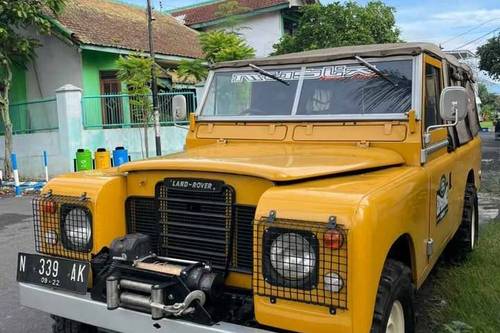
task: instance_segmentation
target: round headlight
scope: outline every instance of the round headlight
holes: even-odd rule
[[[72,208],[64,217],[63,226],[63,230],[66,240],[67,245],[71,248],[77,250],[86,250],[90,244],[91,234],[91,220],[86,210],[79,208]]]
[[[316,265],[316,255],[314,250],[309,241],[301,235],[296,233],[285,233],[280,235],[272,242],[270,250],[270,258],[271,264],[278,274],[287,279],[294,280],[304,279],[312,273]]]

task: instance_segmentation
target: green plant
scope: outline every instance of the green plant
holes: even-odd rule
[[[255,55],[255,50],[249,46],[240,36],[234,33],[216,30],[216,31],[201,33],[199,39],[204,55],[204,60],[191,60],[181,61],[176,71],[177,75],[182,79],[186,80],[190,77],[194,77],[196,80],[201,81],[205,79],[208,72],[206,65],[206,63],[210,64],[218,62],[236,60],[254,57]]]
[[[492,120],[496,118],[496,114],[500,111],[500,97],[494,94],[489,92],[487,87],[484,83],[479,83],[478,88],[478,94],[481,101],[481,114],[484,120]]]
[[[125,92],[129,95],[129,100],[131,115],[133,122],[142,122],[144,131],[144,146],[145,156],[149,158],[148,146],[148,132],[149,124],[153,114],[153,108],[151,96],[151,89],[152,69],[157,70],[154,62],[151,58],[132,55],[125,57],[120,57],[117,61],[118,72],[117,75],[118,79],[123,82],[126,86]]]
[[[199,59],[194,60],[184,60],[180,61],[176,71],[180,79],[187,82],[190,78],[194,78],[197,81],[203,81],[206,77],[208,73],[207,67],[203,60]]]
[[[327,5],[317,4],[303,6],[300,10],[301,14],[297,28],[293,35],[286,35],[274,46],[276,54],[284,54],[294,52],[333,47],[352,45],[399,42],[400,31],[395,25],[394,8],[386,5],[380,1],[371,1],[363,7],[354,1],[336,2]]]
[[[482,225],[480,229],[479,247],[468,256],[466,261],[458,265],[454,264],[442,265],[432,278],[432,290],[428,291],[437,299],[441,299],[445,306],[440,305],[436,302],[428,304],[429,320],[437,324],[433,332],[500,332],[500,317],[497,312],[500,307],[500,286],[498,282],[500,278],[500,267],[497,263],[497,259],[500,248],[500,219]],[[486,182],[482,187],[482,192],[487,193],[493,189],[485,188]],[[494,185],[498,187],[498,182],[494,178]]]
[[[481,46],[477,49],[477,53],[480,57],[480,61],[479,65],[480,69],[488,72],[490,76],[496,79],[500,79],[500,33],[498,35],[489,39],[485,44]]]
[[[27,37],[24,33],[26,28],[31,27],[41,33],[50,33],[52,28],[51,19],[45,14],[50,13],[55,16],[63,10],[65,0],[39,0],[35,1],[17,0],[0,0],[0,113],[4,128],[5,149],[4,168],[6,177],[9,177],[12,171],[12,167],[10,161],[10,155],[12,151],[12,124],[9,113],[9,95],[12,79],[12,69],[14,65],[25,66],[36,56],[35,52],[37,47],[41,46],[40,42],[35,38]]]
[[[249,46],[241,37],[233,33],[222,31],[210,31],[212,32],[200,33],[200,43],[206,59],[209,63],[214,63],[224,61],[236,60],[248,58],[255,56],[255,50]]]

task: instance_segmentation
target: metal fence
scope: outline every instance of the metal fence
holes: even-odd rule
[[[56,102],[56,98],[50,98],[48,99],[38,100],[20,103],[11,103],[9,106],[9,112],[14,134],[24,134],[37,132],[54,130],[58,129],[58,120]],[[0,118],[0,135],[4,135],[4,126],[2,121]]]
[[[107,95],[85,96],[82,99],[83,124],[85,129],[98,128],[102,129],[113,128],[136,127],[143,127],[147,118],[149,124],[153,125],[152,108],[152,95],[132,95],[120,94],[118,95]],[[172,110],[172,98],[176,95],[182,95],[186,97],[188,114],[195,112],[197,106],[196,95],[193,90],[188,90],[184,91],[177,91],[158,94],[158,103],[160,114],[160,124],[163,126],[169,126],[174,124]],[[175,122],[181,124],[186,124],[189,119],[184,119],[186,120]]]

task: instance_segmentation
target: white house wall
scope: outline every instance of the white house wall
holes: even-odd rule
[[[37,56],[33,64],[29,64],[26,78],[27,84],[27,100],[34,100],[43,99],[55,96],[55,91],[62,86],[68,84],[80,87],[82,86],[82,64],[81,55],[77,47],[64,42],[55,36],[39,35],[35,37],[40,40],[43,45],[36,50]]]
[[[247,18],[241,23],[234,28],[246,40],[248,44],[256,50],[256,57],[265,57],[274,51],[272,46],[276,44],[283,35],[283,24],[280,10]],[[218,27],[213,28],[218,30]]]

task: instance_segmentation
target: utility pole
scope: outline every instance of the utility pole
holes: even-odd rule
[[[151,71],[152,80],[151,84],[153,104],[154,122],[155,132],[156,154],[157,156],[161,156],[161,148],[160,125],[160,119],[158,103],[158,93],[157,80],[155,68],[156,64],[155,58],[154,43],[153,24],[153,20],[151,0],[147,0],[148,31],[149,36],[149,40],[150,56],[153,61],[153,65]]]

